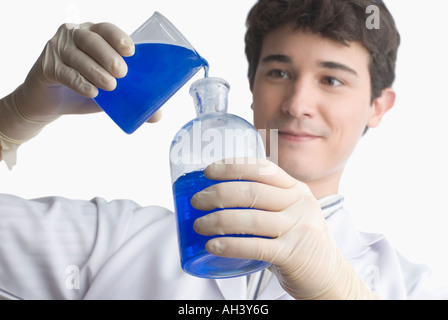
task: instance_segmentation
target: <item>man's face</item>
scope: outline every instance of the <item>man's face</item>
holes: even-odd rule
[[[369,69],[369,53],[358,43],[351,43],[349,47],[315,34],[292,29],[286,26],[268,34],[264,39],[257,71],[251,88],[253,95],[254,126],[258,129],[278,129],[278,165],[297,179],[308,184],[317,198],[336,192],[344,166],[367,126],[376,126],[379,121],[375,103],[371,105],[371,85]]]

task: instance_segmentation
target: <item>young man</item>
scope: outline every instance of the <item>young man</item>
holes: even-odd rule
[[[424,285],[424,269],[409,263],[399,256],[382,236],[358,233],[354,228],[338,194],[338,186],[346,161],[367,128],[378,126],[384,114],[394,105],[395,92],[391,89],[399,37],[390,14],[381,2],[364,0],[260,0],[249,14],[246,42],[255,125],[259,129],[278,129],[278,165],[268,161],[252,164],[212,164],[206,170],[207,177],[218,180],[245,180],[217,184],[195,195],[191,201],[197,209],[225,208],[197,220],[194,227],[197,232],[204,235],[244,233],[259,236],[248,238],[221,237],[207,242],[207,250],[216,255],[263,260],[272,263],[272,268],[247,278],[211,280],[192,277],[180,271],[174,215],[163,208],[142,208],[129,201],[106,202],[98,198],[90,202],[51,198],[29,201],[6,195],[0,197],[2,270],[0,281],[0,293],[9,298],[48,298],[253,299],[397,299],[433,297]],[[62,26],[48,45],[23,85],[0,103],[0,133],[3,157],[11,163],[18,145],[37,133],[44,124],[63,114],[98,111],[92,102],[66,90],[65,85],[84,97],[95,97],[98,87],[110,90],[114,88],[114,78],[124,76],[126,67],[120,55],[132,55],[133,46],[128,36],[110,24]],[[381,11],[381,29],[369,30],[365,27],[366,7],[375,4]],[[224,210],[236,207],[251,207],[259,210]]]

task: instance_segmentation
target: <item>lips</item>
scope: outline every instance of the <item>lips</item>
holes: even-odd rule
[[[303,131],[282,130],[278,131],[279,138],[289,141],[296,142],[311,142],[316,140],[320,138],[320,136],[310,133]]]

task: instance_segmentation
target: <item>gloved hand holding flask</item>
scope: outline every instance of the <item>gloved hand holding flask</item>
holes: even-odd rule
[[[196,194],[190,203],[197,209],[207,211],[217,208],[221,209],[237,207],[259,209],[220,210],[196,220],[194,227],[195,231],[203,235],[249,234],[258,237],[221,237],[210,240],[206,245],[207,251],[218,256],[266,261],[272,264],[271,269],[284,289],[295,299],[378,299],[351,267],[332,238],[318,203],[310,191],[307,185],[295,179],[268,160],[258,160],[258,164],[239,164],[235,160],[233,164],[217,163],[208,166],[205,171],[205,177],[214,180],[243,180],[216,184]]]

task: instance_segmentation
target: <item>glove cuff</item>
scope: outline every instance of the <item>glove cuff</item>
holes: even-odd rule
[[[17,155],[17,150],[20,145],[38,135],[43,128],[52,121],[35,121],[24,115],[17,106],[16,99],[16,91],[1,100],[0,101],[0,160],[4,160],[10,171],[16,163]]]
[[[21,143],[15,143],[11,141],[14,141],[10,139],[5,136],[0,132],[0,160],[3,160],[6,164],[9,170],[12,170],[17,161],[17,150]]]

